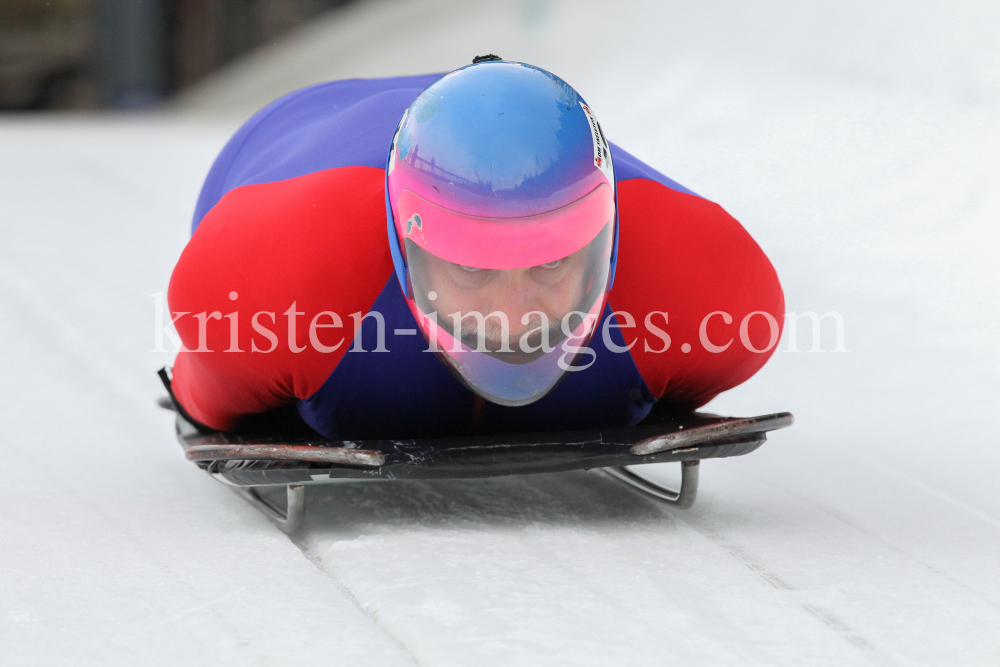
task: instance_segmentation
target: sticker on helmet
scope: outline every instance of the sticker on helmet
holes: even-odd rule
[[[615,189],[615,182],[612,162],[610,148],[601,128],[595,116],[589,107],[580,100],[580,104],[588,120],[591,129],[594,148],[594,165],[600,169],[607,179],[612,188]]]
[[[410,219],[406,223],[406,228],[405,230],[407,235],[411,234],[413,226],[416,226],[421,232],[423,229],[422,220],[419,214],[413,214]]]

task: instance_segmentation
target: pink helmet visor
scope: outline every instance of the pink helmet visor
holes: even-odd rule
[[[486,269],[511,269],[542,265],[569,256],[587,245],[615,216],[614,192],[608,183],[601,183],[587,194],[566,206],[538,215],[510,218],[476,217],[449,210],[430,202],[409,190],[400,193],[395,202],[396,209],[394,218],[397,236],[404,247],[407,239],[436,256],[456,264]]]

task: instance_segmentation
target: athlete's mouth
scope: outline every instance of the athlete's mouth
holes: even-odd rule
[[[459,337],[463,344],[470,349],[484,353],[511,364],[524,364],[534,360],[553,349],[565,338],[558,324],[558,320],[549,315],[543,323],[541,318],[535,317],[530,320],[528,325],[522,326],[520,331],[513,333],[505,330],[500,323],[494,320],[487,320],[481,334],[479,322],[463,321]]]

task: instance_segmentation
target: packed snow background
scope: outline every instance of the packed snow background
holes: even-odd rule
[[[810,3],[372,0],[343,9],[225,71],[160,113],[128,116],[0,116],[0,332],[4,518],[0,524],[0,646],[4,664],[687,665],[993,665],[1000,654],[1000,453],[995,423],[1000,403],[1000,11],[995,3],[814,2]],[[536,64],[562,75],[589,100],[611,139],[739,218],[770,256],[784,284],[788,311],[843,314],[846,352],[835,352],[831,326],[813,353],[808,322],[801,320],[794,353],[787,337],[762,373],[707,406],[713,412],[746,415],[790,410],[798,421],[750,456],[703,463],[699,502],[688,512],[665,508],[595,473],[427,483],[345,484],[310,489],[308,524],[290,540],[247,504],[186,461],[173,437],[172,416],[154,407],[161,390],[154,372],[173,355],[154,352],[154,305],[184,244],[199,183],[225,140],[252,111],[288,90],[326,79],[449,70],[486,51]],[[678,472],[666,464],[643,472],[668,481]]]

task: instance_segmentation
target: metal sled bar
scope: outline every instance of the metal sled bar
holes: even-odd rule
[[[352,466],[377,467],[385,464],[386,458],[384,452],[337,447],[297,445],[235,444],[223,445],[196,445],[187,447],[185,453],[187,458],[192,461],[235,460],[288,460],[318,462]]]
[[[289,534],[299,529],[303,522],[305,514],[305,486],[300,484],[286,486],[287,494],[287,509],[283,510],[260,495],[254,487],[231,487],[238,493],[275,523],[282,531]]]
[[[669,450],[691,447],[706,441],[739,434],[770,431],[788,427],[795,421],[791,413],[785,412],[741,419],[728,420],[721,423],[685,431],[679,431],[664,435],[650,438],[632,445],[631,450],[632,455],[643,456]]]
[[[682,462],[682,476],[680,489],[676,491],[665,487],[634,473],[626,466],[601,468],[603,472],[609,476],[661,501],[669,503],[681,509],[689,509],[696,500],[699,477],[699,460]]]

